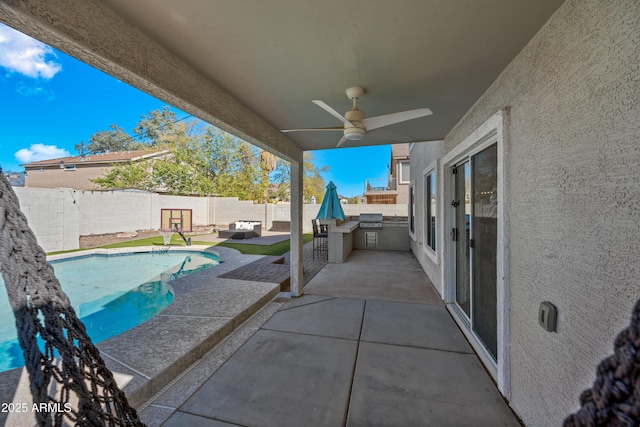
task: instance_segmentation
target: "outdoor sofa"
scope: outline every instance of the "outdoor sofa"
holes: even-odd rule
[[[253,221],[241,220],[229,224],[229,230],[220,230],[218,233],[219,237],[223,238],[232,239],[248,239],[261,236],[262,225],[260,221]]]

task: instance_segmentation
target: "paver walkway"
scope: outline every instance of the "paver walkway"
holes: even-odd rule
[[[519,426],[518,421],[504,401],[452,319],[415,259],[409,253],[364,251],[355,251],[344,264],[328,264],[305,287],[305,295],[277,306],[269,305],[271,313],[255,320],[249,329],[244,332],[244,343],[227,352],[232,357],[216,363],[206,361],[158,398],[143,416],[150,425],[179,426],[404,426]]]
[[[220,277],[225,278],[252,281],[258,281],[281,284],[281,290],[288,290],[290,282],[290,252],[280,256],[267,256],[222,275]],[[303,245],[303,267],[304,273],[303,277],[305,286],[327,263],[327,252],[313,254],[313,241]]]

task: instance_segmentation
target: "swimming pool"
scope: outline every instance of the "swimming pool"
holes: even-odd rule
[[[173,301],[173,295],[167,283],[179,276],[192,273],[219,264],[218,255],[207,252],[183,251],[169,251],[159,248],[145,252],[96,253],[49,261],[78,316],[86,326],[88,334],[94,343],[99,342],[128,330],[150,319],[159,313]],[[18,343],[14,318],[3,282],[0,276],[0,318],[8,320],[0,322],[0,372],[19,367],[23,365],[22,351]]]

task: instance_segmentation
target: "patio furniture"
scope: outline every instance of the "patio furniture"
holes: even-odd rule
[[[271,231],[288,232],[290,231],[290,221],[273,220],[272,223]]]
[[[252,221],[242,220],[231,223],[228,230],[220,230],[218,233],[219,237],[223,238],[234,239],[249,239],[255,237],[260,237],[262,228],[261,221]]]
[[[328,224],[320,224],[317,219],[312,219],[313,235],[313,258],[315,258],[316,250],[320,254],[328,250]]]

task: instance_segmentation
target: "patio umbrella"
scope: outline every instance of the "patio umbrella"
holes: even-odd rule
[[[345,216],[340,202],[338,197],[337,188],[331,180],[326,187],[327,190],[324,197],[320,208],[318,212],[317,219],[337,219],[344,220]]]

